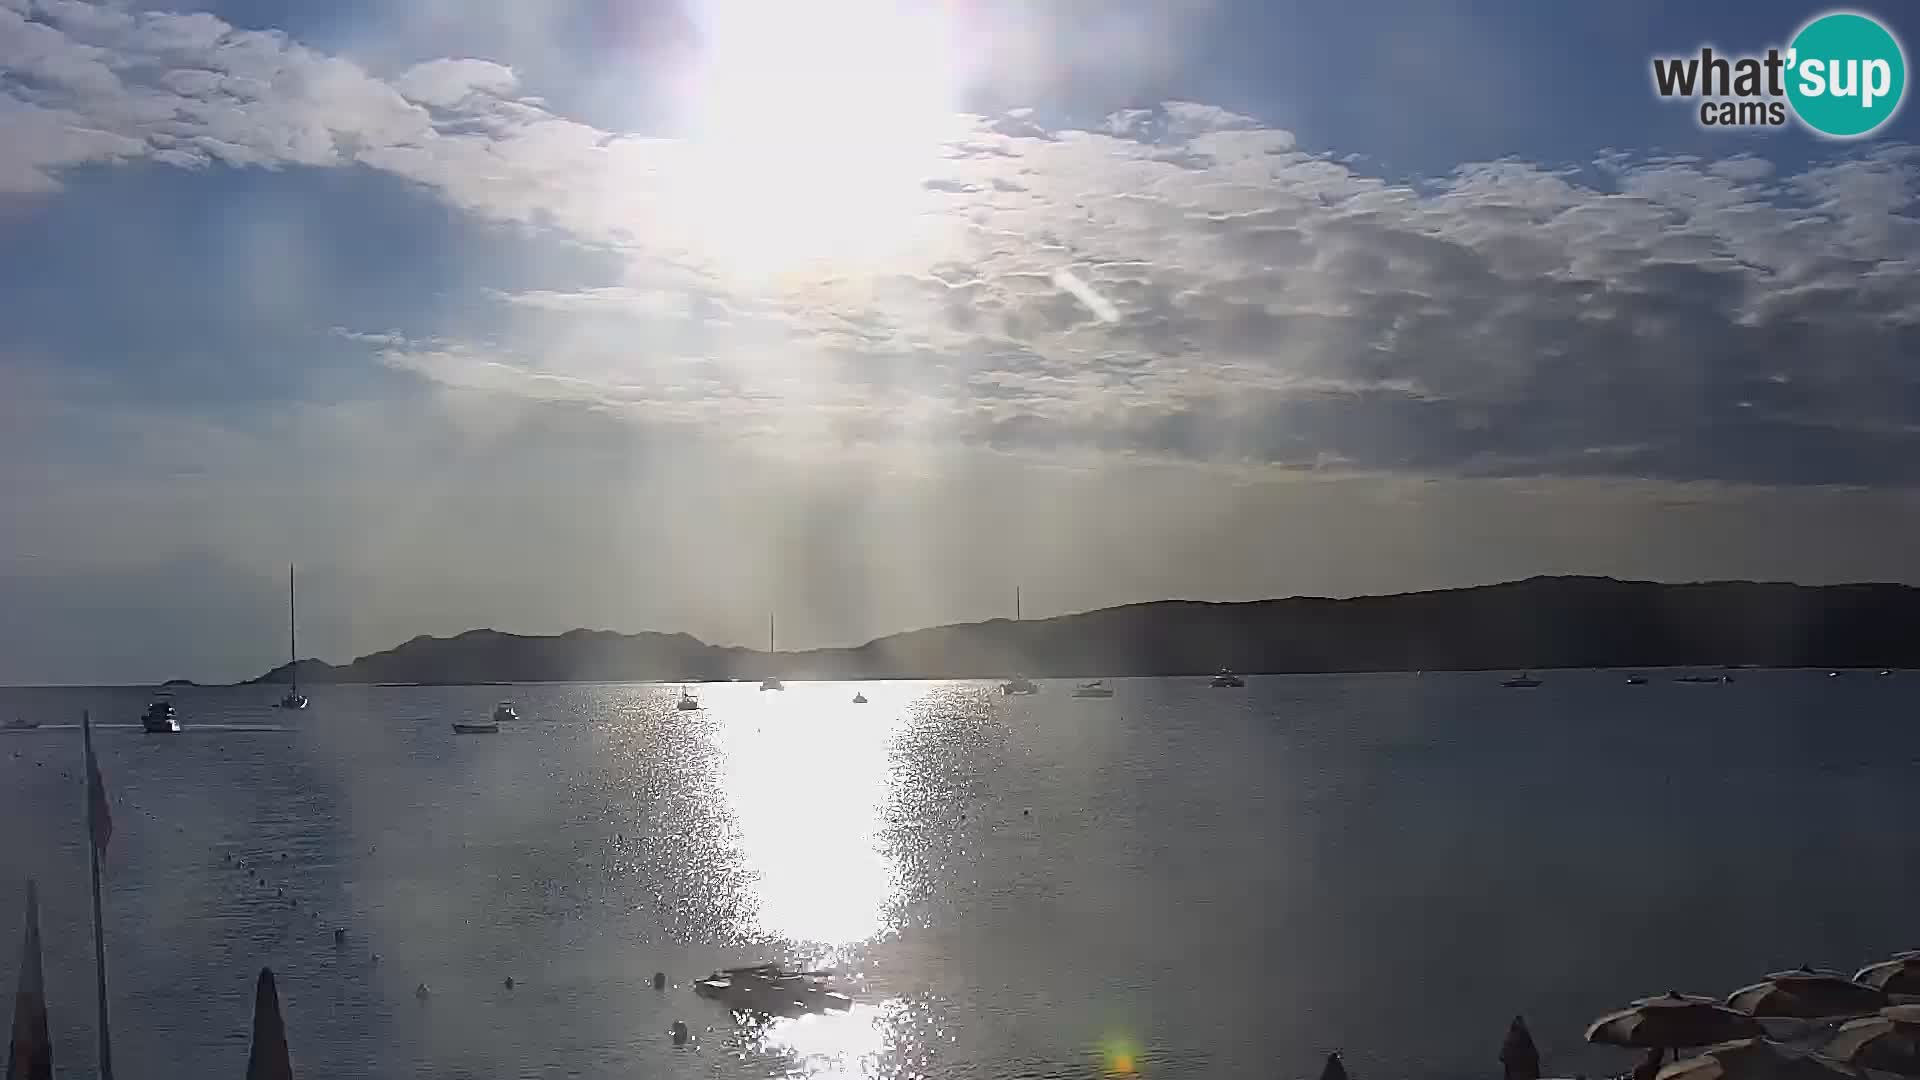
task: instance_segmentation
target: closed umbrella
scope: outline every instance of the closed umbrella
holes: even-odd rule
[[[1867,1074],[1860,1069],[1818,1054],[1790,1052],[1778,1044],[1764,1039],[1745,1039],[1714,1046],[1700,1055],[1675,1062],[1660,1070],[1656,1080],[1866,1080]]]
[[[248,1080],[294,1080],[274,976],[270,969],[262,968],[257,980],[252,1042],[246,1076]]]
[[[1826,1056],[1861,1068],[1879,1070],[1920,1078],[1920,1006],[1890,1006],[1874,1016],[1848,1021],[1822,1051]]]
[[[1541,1066],[1538,1050],[1522,1017],[1514,1016],[1500,1053],[1504,1080],[1540,1080]]]
[[[27,882],[25,925],[6,1072],[6,1080],[52,1080],[52,1053],[44,986],[37,889],[33,880]]]
[[[1803,967],[1797,970],[1769,975],[1765,981],[1737,990],[1727,999],[1730,1008],[1753,1016],[1816,1019],[1864,1015],[1889,1005],[1886,992],[1878,987],[1855,981],[1842,973]]]
[[[1920,994],[1920,950],[1901,953],[1890,959],[1864,968],[1853,977],[1855,981],[1878,988],[1890,994]]]
[[[1625,1047],[1662,1050],[1712,1045],[1738,1039],[1763,1036],[1766,1032],[1753,1017],[1727,1008],[1712,998],[1682,995],[1675,991],[1662,996],[1637,1000],[1628,1008],[1602,1017],[1590,1024],[1584,1036],[1588,1042]]]

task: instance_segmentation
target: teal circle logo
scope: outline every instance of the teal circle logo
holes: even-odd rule
[[[1813,131],[1833,138],[1850,139],[1868,135],[1893,118],[1904,97],[1906,66],[1903,49],[1893,34],[1874,18],[1853,12],[1832,12],[1806,23],[1789,45],[1787,95],[1798,118]]]

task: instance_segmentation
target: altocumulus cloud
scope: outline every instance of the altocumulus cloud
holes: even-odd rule
[[[0,0],[0,198],[57,192],[64,169],[142,160],[182,167],[369,168],[402,177],[479,216],[557,231],[622,257],[625,279],[588,291],[495,294],[496,332],[468,340],[451,324],[432,340],[360,337],[383,362],[449,386],[593,406],[651,424],[724,424],[742,436],[864,444],[987,446],[1033,454],[1111,452],[1192,461],[1479,476],[1591,475],[1772,484],[1910,485],[1920,478],[1920,289],[1915,147],[1879,143],[1787,176],[1750,155],[1717,160],[1610,155],[1572,170],[1515,161],[1476,164],[1418,183],[1369,176],[1251,118],[1188,102],[1122,112],[1087,130],[1050,130],[1029,113],[955,117],[918,147],[879,156],[858,139],[858,117],[807,117],[819,136],[781,141],[785,161],[681,139],[612,133],[554,114],[495,62],[449,57],[382,77],[271,32],[238,30],[207,14],[138,13],[69,0]]]

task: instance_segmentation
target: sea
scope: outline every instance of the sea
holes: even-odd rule
[[[1742,671],[1726,685],[1556,670],[1535,689],[1502,688],[1503,672],[1251,677],[1244,689],[1212,689],[1206,679],[1114,679],[1111,699],[1075,699],[1066,681],[1011,699],[986,682],[716,684],[691,687],[702,708],[679,712],[677,684],[310,688],[311,709],[280,712],[277,687],[181,688],[182,733],[150,737],[135,724],[150,688],[0,689],[0,718],[40,720],[39,730],[0,733],[0,993],[14,989],[26,878],[38,879],[57,1074],[93,1076],[97,1037],[79,717],[89,713],[114,827],[101,870],[114,1064],[121,1078],[240,1078],[246,1069],[255,975],[274,969],[298,1074],[326,1078],[893,1078],[1312,1077],[1336,1049],[1355,1079],[1494,1077],[1507,1024],[1523,1015],[1553,1076],[1603,1076],[1632,1066],[1628,1052],[1583,1044],[1585,1023],[1633,998],[1673,990],[1720,994],[1801,963],[1851,970],[1920,943],[1920,673]],[[831,970],[855,1001],[848,1012],[760,1021],[731,1015],[690,986],[713,969],[763,960]],[[483,718],[502,699],[522,715],[496,735],[454,735],[450,722]]]

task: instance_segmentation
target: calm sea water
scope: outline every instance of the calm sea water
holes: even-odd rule
[[[1358,1078],[1493,1076],[1505,1023],[1524,1012],[1555,1074],[1619,1070],[1630,1058],[1578,1042],[1585,1021],[1633,996],[1670,989],[1723,993],[1769,971],[1806,962],[1850,968],[1920,943],[1920,677],[1747,672],[1733,686],[1625,685],[1618,673],[1553,673],[1539,690],[1502,690],[1490,675],[1253,678],[1245,690],[1210,690],[1203,680],[1119,680],[1113,700],[1072,700],[1061,683],[1034,698],[1004,700],[983,684],[868,683],[869,705],[849,705],[853,684],[702,686],[702,712],[675,712],[676,687],[637,685],[315,689],[308,713],[277,713],[272,688],[182,691],[187,732],[159,739],[124,726],[95,732],[116,823],[105,876],[116,1066],[128,1078],[241,1076],[256,970],[277,970],[297,1068],[308,1077],[1091,1077],[1130,1065],[1140,1076],[1307,1077],[1338,1047]],[[89,1075],[94,1035],[79,733],[46,728],[0,735],[0,987],[13,988],[23,877],[40,878],[58,1071]],[[856,1010],[745,1029],[688,984],[719,965],[797,959],[847,971]],[[131,724],[144,690],[0,690],[0,716]],[[481,716],[504,696],[528,719],[496,736],[452,736],[449,720]],[[675,1049],[666,1032],[676,1018],[694,1028],[694,1043]]]

